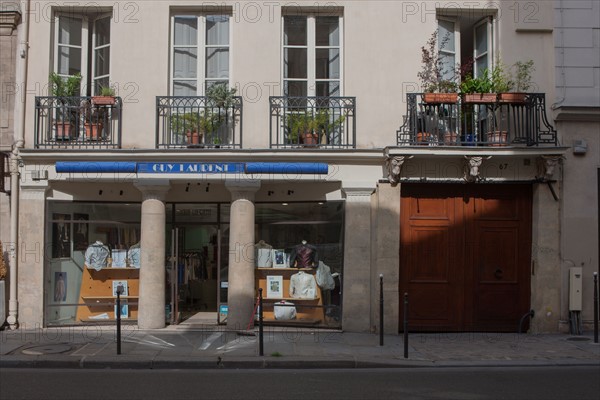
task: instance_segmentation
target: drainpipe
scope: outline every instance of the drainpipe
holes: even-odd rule
[[[24,147],[25,128],[27,83],[28,65],[27,59],[29,46],[29,20],[30,0],[20,2],[23,20],[21,33],[24,37],[19,48],[19,53],[17,56],[16,82],[22,82],[21,91],[21,103],[15,98],[15,121],[21,125],[16,129],[17,136],[12,146],[10,165],[11,182],[10,203],[10,238],[12,245],[12,250],[9,254],[9,275],[10,279],[9,296],[9,313],[7,321],[11,329],[17,329],[18,319],[17,282],[18,274],[18,240],[19,185],[20,173],[19,175],[20,156],[19,150]]]

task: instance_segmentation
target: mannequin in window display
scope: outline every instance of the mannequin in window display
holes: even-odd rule
[[[140,244],[139,242],[131,246],[127,252],[127,265],[132,268],[140,268],[141,262],[140,264],[141,251]]]
[[[319,262],[317,249],[314,245],[308,244],[306,240],[302,240],[301,244],[295,246],[291,253],[290,258],[290,267],[303,268],[316,268]]]
[[[94,269],[98,271],[102,269],[107,267],[109,258],[111,253],[110,249],[104,244],[101,241],[97,240],[88,247],[85,254],[85,265],[89,268]]]

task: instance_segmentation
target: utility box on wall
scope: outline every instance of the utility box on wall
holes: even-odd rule
[[[574,267],[569,269],[569,311],[582,311],[582,267]]]

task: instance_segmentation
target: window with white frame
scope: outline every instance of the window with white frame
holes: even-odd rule
[[[467,66],[472,65],[472,73],[475,78],[482,75],[483,71],[493,66],[493,50],[494,46],[493,35],[494,20],[492,16],[475,16],[470,13],[466,15],[444,16],[438,16],[438,39],[439,51],[443,64],[443,68],[446,79],[452,79],[456,65]]]
[[[101,87],[108,87],[110,83],[110,30],[111,18],[110,14],[98,16],[64,14],[56,13],[54,21],[54,35],[55,39],[54,54],[54,72],[65,78],[80,73],[82,77],[81,95],[89,95],[99,93]]]
[[[316,16],[291,15],[283,17],[283,88],[285,96],[321,96],[325,97],[342,96],[342,73],[342,17],[336,16]]]
[[[230,18],[226,15],[173,15],[172,19],[171,90],[172,96],[198,96],[203,94],[209,86],[216,84],[228,84],[230,76]]]

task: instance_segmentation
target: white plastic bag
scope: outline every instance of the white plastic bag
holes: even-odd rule
[[[333,290],[335,287],[335,282],[333,277],[331,273],[330,267],[325,264],[320,260],[317,268],[316,275],[316,280],[319,287],[323,290]]]

